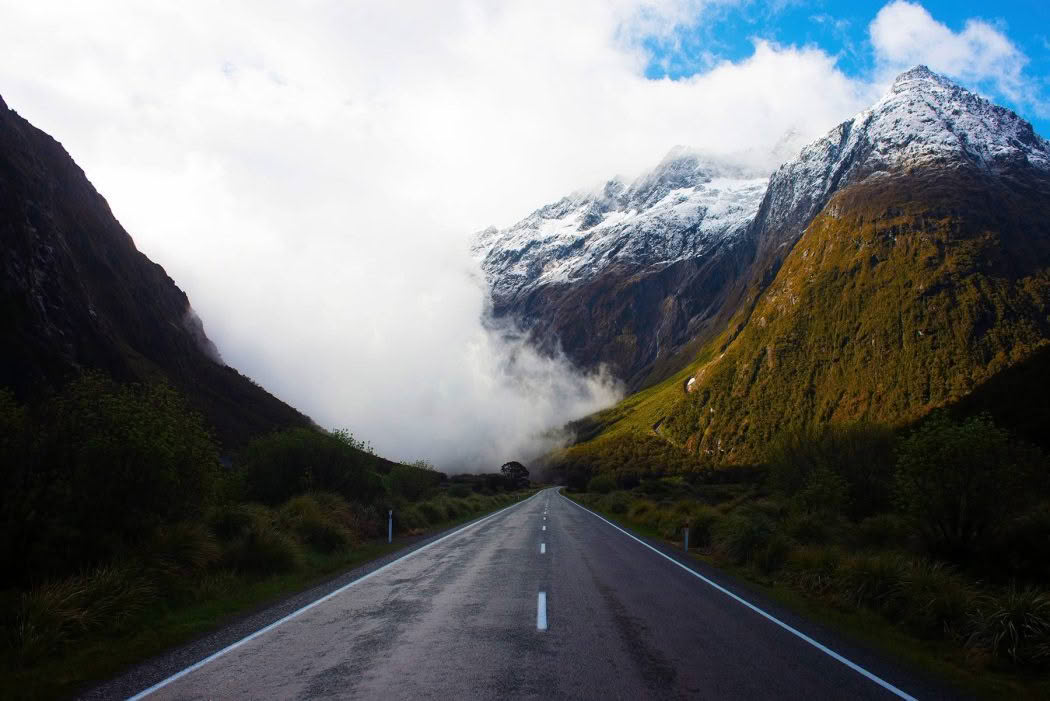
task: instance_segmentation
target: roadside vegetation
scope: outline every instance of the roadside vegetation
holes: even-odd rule
[[[893,640],[892,649],[928,666],[936,655],[938,671],[992,696],[1046,698],[1050,689],[1050,471],[1040,449],[1011,435],[983,414],[955,419],[942,410],[904,432],[860,424],[789,431],[767,447],[766,459],[759,465],[708,469],[694,460],[686,471],[660,472],[644,459],[647,450],[622,440],[604,442],[598,450],[571,453],[561,468],[577,500],[643,532],[681,545],[686,527],[691,548],[701,557],[829,618],[845,616],[862,635]]]
[[[297,427],[259,437],[232,455],[224,456],[203,423],[178,393],[164,385],[120,385],[98,374],[88,374],[41,403],[26,408],[0,390],[0,552],[4,563],[0,593],[0,697],[31,698],[67,695],[128,665],[212,628],[226,618],[305,587],[403,545],[406,538],[472,518],[516,501],[528,493],[528,480],[517,471],[448,477],[423,461],[408,466],[382,459],[349,433]],[[386,545],[387,509],[394,510],[395,545]]]

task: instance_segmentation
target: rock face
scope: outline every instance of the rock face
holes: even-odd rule
[[[10,387],[21,399],[30,399],[85,369],[100,369],[121,380],[165,379],[181,390],[206,417],[229,448],[237,446],[249,436],[281,426],[309,424],[308,419],[223,363],[186,296],[163,270],[136,249],[134,242],[113,216],[107,204],[58,142],[25,121],[0,100],[0,301],[0,387]]]
[[[916,181],[925,187],[931,177],[950,190],[948,174],[959,173],[991,183],[1007,183],[1016,178],[1030,186],[1050,169],[1050,146],[1020,117],[919,66],[900,75],[888,93],[868,110],[839,125],[774,172],[768,181],[708,162],[682,151],[673,152],[655,171],[629,186],[613,180],[601,192],[577,195],[540,209],[508,230],[489,229],[478,236],[475,247],[492,290],[492,314],[512,317],[547,348],[559,344],[583,367],[605,361],[635,389],[676,369],[687,362],[690,352],[732,325],[731,340],[806,229],[839,192],[856,184],[908,174],[927,174]]]
[[[679,149],[673,150],[654,170],[629,184],[615,178],[596,192],[578,193],[539,209],[514,226],[503,230],[491,228],[478,234],[473,249],[491,286],[493,314],[514,318],[543,347],[561,346],[573,360],[585,367],[607,362],[623,378],[638,383],[655,363],[670,356],[693,337],[714,308],[727,282],[739,276],[750,254],[740,245],[766,190],[766,179]]]

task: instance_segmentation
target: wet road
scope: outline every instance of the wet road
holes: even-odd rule
[[[943,695],[864,651],[831,641],[828,634],[746,595],[761,611],[755,611],[677,563],[549,489],[388,565],[304,611],[152,691],[150,699],[365,698],[578,698],[582,699],[705,698],[729,699],[792,698],[892,699],[904,692],[925,698]],[[809,642],[784,626],[804,630],[822,643]],[[718,574],[696,569],[712,579]]]

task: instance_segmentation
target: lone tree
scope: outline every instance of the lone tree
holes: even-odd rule
[[[513,488],[526,487],[529,485],[529,472],[525,466],[515,460],[502,465],[500,471],[507,481],[508,485]]]

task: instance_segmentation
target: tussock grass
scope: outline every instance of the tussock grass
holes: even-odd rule
[[[971,631],[966,641],[969,648],[988,652],[999,659],[1008,659],[1016,664],[1046,668],[1050,665],[1050,595],[1037,589],[1012,586],[999,596],[983,596],[970,616]]]
[[[66,645],[85,634],[105,629],[119,629],[153,601],[157,593],[155,585],[133,567],[125,565],[100,567],[77,576],[47,582],[23,594],[15,615],[14,636],[12,641],[19,664],[29,665],[47,655],[61,651]]]

